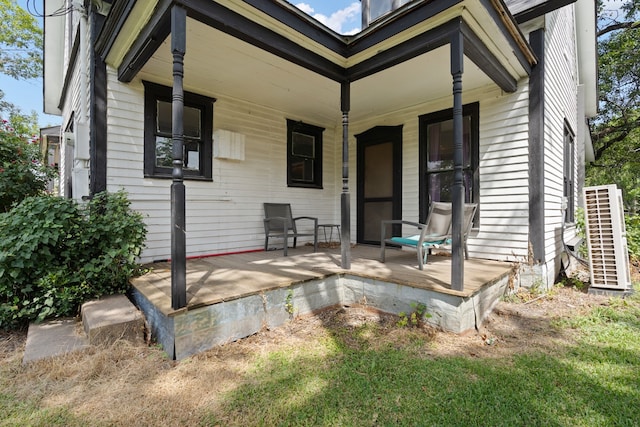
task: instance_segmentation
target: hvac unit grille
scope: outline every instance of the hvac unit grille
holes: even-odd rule
[[[591,286],[597,288],[604,288],[625,291],[630,290],[631,286],[623,208],[621,192],[615,185],[604,185],[606,186],[584,187],[585,220],[586,236],[588,245],[591,276]]]

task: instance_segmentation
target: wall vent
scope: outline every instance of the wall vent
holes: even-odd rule
[[[629,291],[631,287],[629,264],[622,198],[621,191],[614,185],[605,185],[603,186],[585,187],[583,191],[584,197],[585,225],[589,254],[591,282],[591,287],[623,291]]]

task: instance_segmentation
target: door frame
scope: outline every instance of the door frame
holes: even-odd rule
[[[355,136],[357,141],[357,234],[357,243],[370,244],[379,244],[380,242],[364,240],[364,207],[365,203],[364,194],[364,152],[367,147],[389,142],[392,144],[393,160],[392,169],[393,182],[392,189],[392,211],[393,219],[402,219],[402,131],[403,125],[395,126],[376,126]]]

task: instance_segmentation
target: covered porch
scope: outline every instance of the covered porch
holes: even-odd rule
[[[387,250],[386,264],[379,261],[379,247],[358,245],[351,248],[351,269],[341,268],[341,248],[326,248],[314,253],[311,245],[290,249],[289,256],[284,257],[282,251],[261,251],[219,256],[189,259],[186,266],[187,286],[187,307],[172,309],[171,266],[168,262],[152,263],[147,274],[132,280],[134,300],[144,312],[154,337],[172,358],[180,359],[215,346],[251,335],[265,328],[276,327],[299,315],[307,315],[331,306],[356,304],[389,313],[409,313],[414,310],[412,304],[423,303],[430,317],[426,321],[445,330],[461,332],[475,328],[489,313],[509,285],[514,265],[510,263],[473,259],[464,262],[465,283],[462,291],[451,289],[450,280],[452,258],[448,256],[432,256],[422,272],[415,265],[415,253],[403,250]]]
[[[528,77],[537,59],[503,4],[484,0],[446,2],[412,1],[352,37],[333,33],[285,1],[247,0],[205,1],[118,2],[108,16],[96,50],[124,84],[139,85],[141,81],[171,87],[173,163],[163,178],[170,178],[171,224],[158,220],[171,234],[170,258],[174,261],[162,276],[162,295],[170,295],[172,310],[163,315],[182,313],[202,298],[204,307],[214,303],[215,298],[204,297],[206,292],[193,287],[207,276],[221,288],[225,282],[217,274],[195,273],[193,260],[186,264],[187,256],[229,250],[240,251],[255,248],[261,217],[253,211],[241,224],[231,224],[241,211],[220,211],[218,202],[233,202],[242,207],[230,194],[246,194],[225,182],[247,186],[247,206],[258,195],[273,200],[304,200],[312,211],[332,205],[329,222],[340,223],[342,248],[337,264],[334,257],[294,275],[297,268],[283,268],[279,274],[290,278],[290,282],[258,281],[269,289],[349,274],[369,280],[382,280],[397,284],[402,276],[395,270],[372,278],[366,262],[359,271],[360,257],[350,252],[351,245],[361,225],[357,224],[353,172],[356,167],[353,139],[357,131],[385,124],[385,117],[394,112],[406,110],[429,100],[442,100],[453,109],[451,201],[453,205],[452,257],[443,264],[436,278],[414,281],[430,283],[428,290],[465,299],[495,278],[482,279],[477,286],[465,276],[475,261],[464,262],[462,250],[462,214],[465,198],[463,176],[463,80],[465,94],[497,88],[505,93],[515,93],[521,80]],[[238,100],[279,112],[281,125],[290,119],[332,128],[325,134],[324,165],[325,180],[306,192],[287,184],[279,168],[249,169],[240,163],[228,168],[234,173],[212,181],[205,171],[199,181],[190,181],[190,193],[185,190],[184,107],[187,92],[209,97],[210,105],[217,98],[214,122],[247,134],[247,146],[267,156],[271,154],[263,149],[274,141],[284,141],[289,132],[261,121],[241,122],[233,120],[238,111],[228,106]],[[206,238],[197,251],[187,244],[202,236],[187,236],[190,211],[189,195],[196,191],[200,217],[193,217],[192,225],[226,220],[237,232],[231,237],[211,229],[199,230]],[[394,219],[416,219],[425,202],[414,192],[394,185]],[[143,188],[152,193],[161,182],[145,170]],[[157,159],[154,133],[144,153],[152,167]],[[408,188],[415,188],[420,168],[413,160],[410,168],[398,167],[398,176],[407,168],[415,174]],[[268,264],[252,264],[251,277],[267,274]],[[244,269],[229,267],[229,276],[244,277]],[[407,132],[406,137],[417,148],[417,134]],[[212,158],[208,152],[201,159],[209,165]],[[169,241],[156,229],[157,241]],[[284,165],[285,155],[276,157],[278,165]],[[415,154],[408,152],[402,155],[411,160]],[[252,288],[254,294],[266,291]]]

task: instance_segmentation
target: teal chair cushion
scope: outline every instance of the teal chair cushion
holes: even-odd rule
[[[393,237],[389,240],[402,245],[411,246],[417,246],[419,241],[420,235],[413,235],[415,236],[399,237]],[[440,237],[442,236],[436,236],[439,238],[434,240],[429,240],[429,236],[427,235],[423,244],[424,248],[425,247],[436,245],[443,244],[448,240],[445,238]]]

